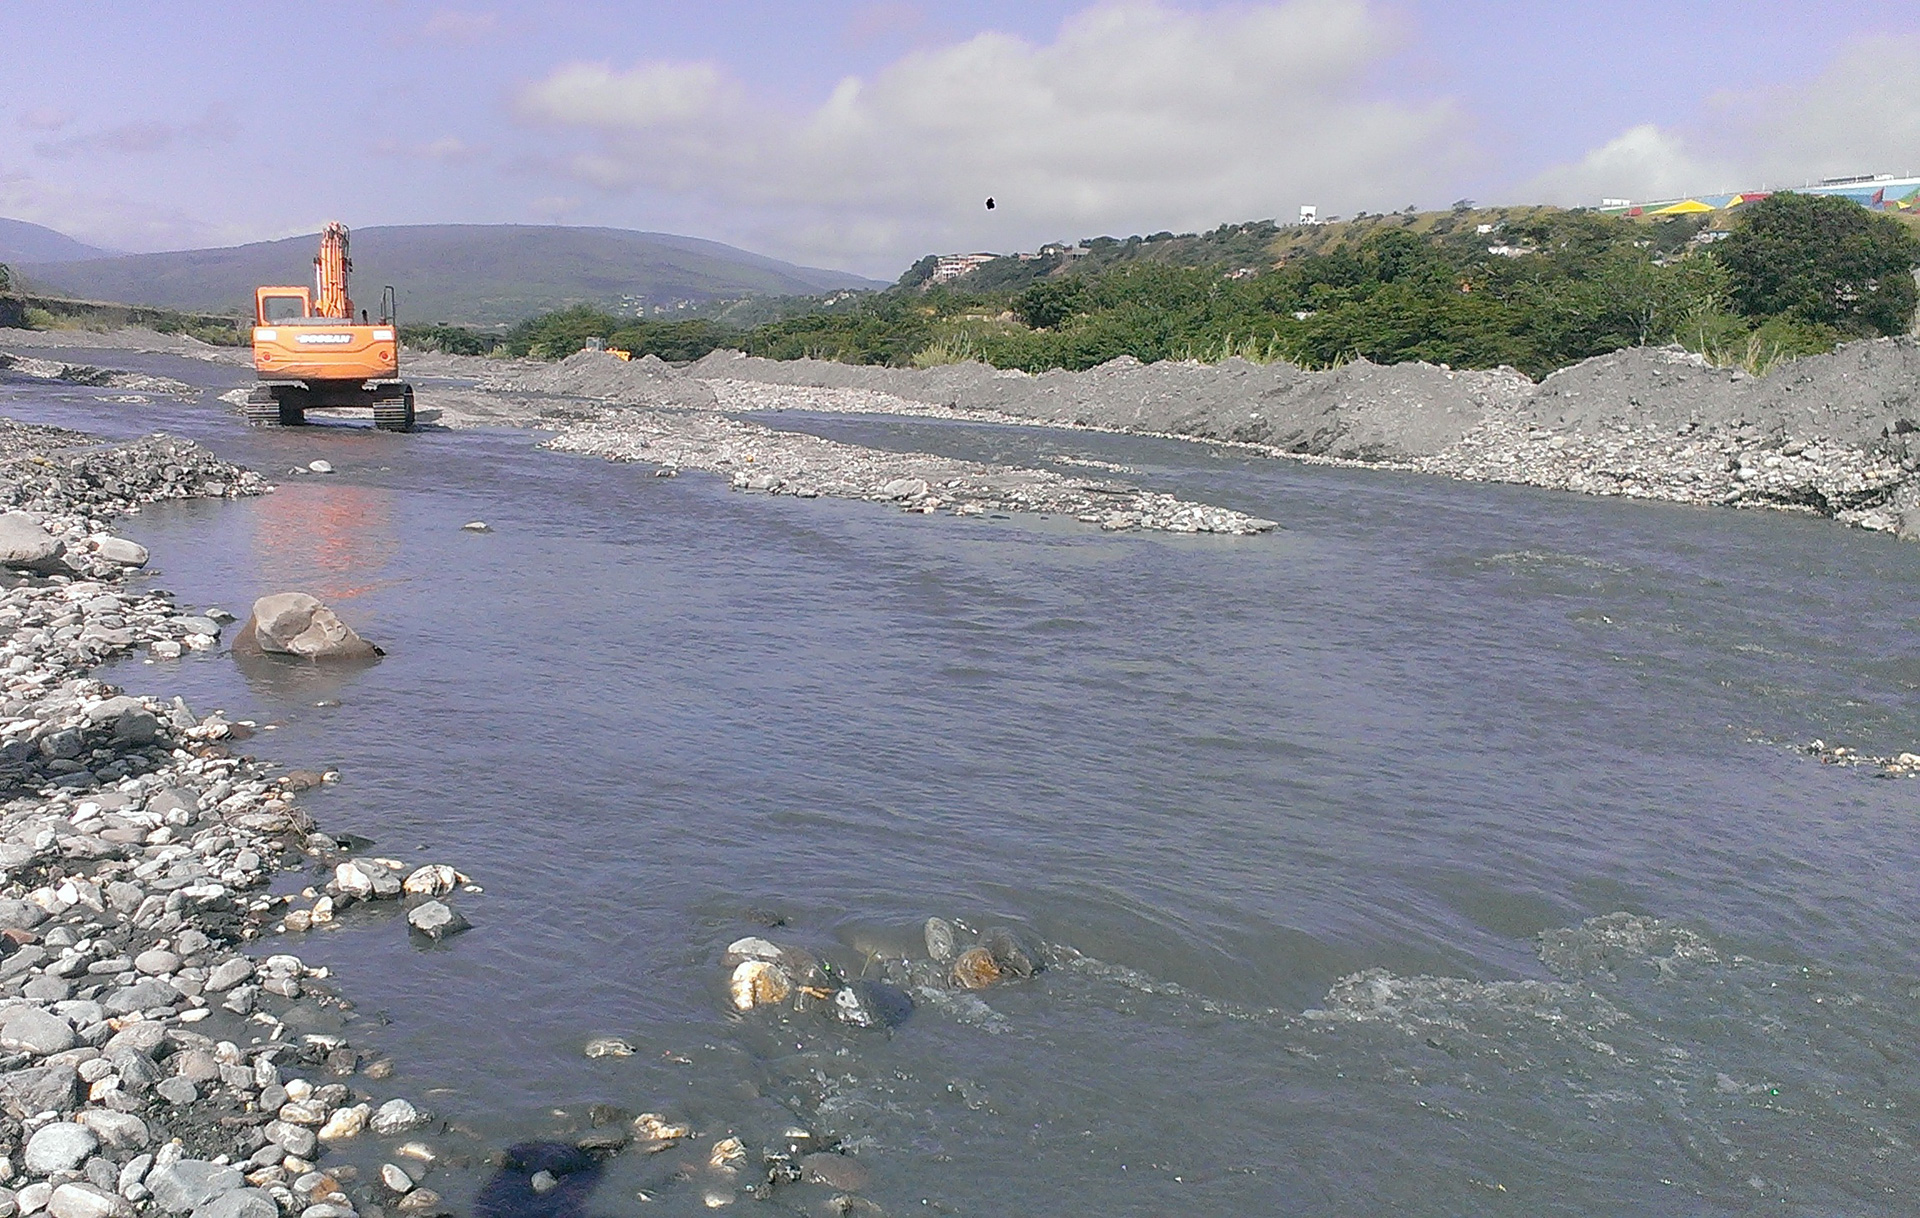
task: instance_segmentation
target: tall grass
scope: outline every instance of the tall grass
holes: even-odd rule
[[[1269,364],[1286,360],[1294,363],[1293,352],[1282,341],[1278,333],[1274,332],[1265,341],[1250,334],[1237,339],[1231,332],[1217,343],[1204,342],[1197,346],[1191,343],[1185,346],[1179,358],[1210,364],[1220,363],[1235,358],[1258,364]]]
[[[1746,334],[1743,341],[1738,335],[1730,338],[1707,335],[1703,330],[1697,341],[1696,348],[1712,365],[1741,370],[1755,377],[1765,377],[1778,365],[1798,357],[1798,353],[1788,349],[1786,345],[1757,331]]]
[[[976,360],[984,361],[984,356],[971,335],[942,335],[914,354],[910,360],[911,366],[917,369],[924,369]]]

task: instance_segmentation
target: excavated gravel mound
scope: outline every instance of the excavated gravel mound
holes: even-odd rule
[[[1912,429],[1911,425],[1920,421],[1920,339],[1905,337],[1849,343],[1832,354],[1805,358],[1783,366],[1764,380],[1748,382],[1747,394],[1762,426],[1800,436],[1821,436],[1848,443],[1864,444]]]
[[[1816,512],[1855,525],[1920,537],[1920,340],[1905,338],[1854,342],[1833,353],[1786,363],[1765,379],[1715,366],[1677,347],[1627,349],[1557,371],[1537,386],[1515,370],[1460,371],[1420,362],[1383,366],[1361,361],[1318,373],[1283,364],[1112,361],[1087,371],[1030,374],[969,363],[920,370],[851,365],[816,360],[775,361],[719,350],[683,369],[586,352],[501,387],[639,406],[683,405],[731,411],[850,410],[1037,423],[1244,443],[1295,456],[1401,466],[1459,478],[1516,482],[1580,492],[1716,505]]]
[[[1435,453],[1458,440],[1493,411],[1510,410],[1532,385],[1516,371],[1458,372],[1425,363],[1382,366],[1362,361],[1325,373],[1309,373],[1287,363],[1261,365],[1234,358],[1214,366],[1177,360],[1146,364],[1125,356],[1084,372],[1051,371],[1037,376],[970,363],[922,371],[846,365],[814,360],[775,361],[718,351],[685,369],[687,377],[866,391],[962,410],[1058,424],[1257,443],[1299,453],[1365,460],[1403,460]]]
[[[1547,376],[1531,394],[1530,411],[1533,420],[1555,430],[1590,430],[1612,423],[1646,424],[1675,429],[1691,424],[1711,426],[1737,425],[1741,415],[1741,385],[1752,380],[1742,372],[1710,366],[1702,357],[1674,348],[1632,348],[1587,360]]]

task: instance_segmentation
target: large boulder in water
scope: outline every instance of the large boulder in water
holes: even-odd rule
[[[252,614],[236,636],[232,647],[239,654],[277,654],[312,660],[365,660],[384,654],[379,648],[366,641],[318,599],[302,592],[271,594],[255,601]]]
[[[65,544],[52,536],[25,512],[12,511],[0,515],[0,566],[51,574],[64,569],[61,559]]]

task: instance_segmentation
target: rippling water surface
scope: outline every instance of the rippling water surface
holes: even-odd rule
[[[1701,511],[1269,461],[1188,444],[887,419],[781,417],[838,439],[1032,462],[1075,455],[1128,465],[1149,485],[1283,521],[1284,531],[1254,540],[1104,535],[1064,520],[913,517],[868,504],[737,495],[716,479],[537,453],[525,434],[248,433],[215,402],[135,404],[16,378],[0,381],[0,411],[119,435],[166,427],[271,473],[323,456],[339,469],[249,503],[165,505],[128,522],[182,602],[231,606],[289,587],[318,593],[391,653],[367,672],[242,674],[224,654],[117,666],[110,679],[276,725],[256,751],[290,765],[338,765],[345,781],[310,799],[324,826],[376,839],[380,853],[456,862],[486,888],[462,904],[478,928],[436,951],[414,951],[391,919],[368,919],[297,943],[386,1025],[357,1033],[403,1063],[397,1085],[504,1145],[595,1102],[683,1113],[702,1129],[764,1130],[792,1111],[856,1152],[886,1213],[1047,1214],[1907,1214],[1919,1181],[1917,784],[1821,766],[1772,742],[1822,738],[1887,753],[1920,742],[1920,548],[1798,517]],[[812,946],[856,971],[872,952],[906,950],[929,914],[1019,925],[1061,950],[1037,981],[919,1010],[891,1035],[726,1014],[721,950],[747,932]],[[675,1183],[670,1160],[627,1156],[606,1174],[588,1208],[606,1214],[702,1210],[702,1183]],[[227,389],[237,372],[117,354],[110,360]],[[596,1033],[627,1036],[635,1057],[587,1060],[580,1049]]]

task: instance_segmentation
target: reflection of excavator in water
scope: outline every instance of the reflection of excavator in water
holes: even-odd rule
[[[398,380],[398,335],[394,288],[384,288],[379,323],[370,323],[362,309],[357,322],[347,285],[350,268],[347,227],[337,222],[327,224],[315,262],[315,287],[257,287],[253,350],[258,381],[245,406],[246,418],[256,424],[302,425],[307,408],[372,407],[376,428],[408,432],[415,422],[413,387]]]

